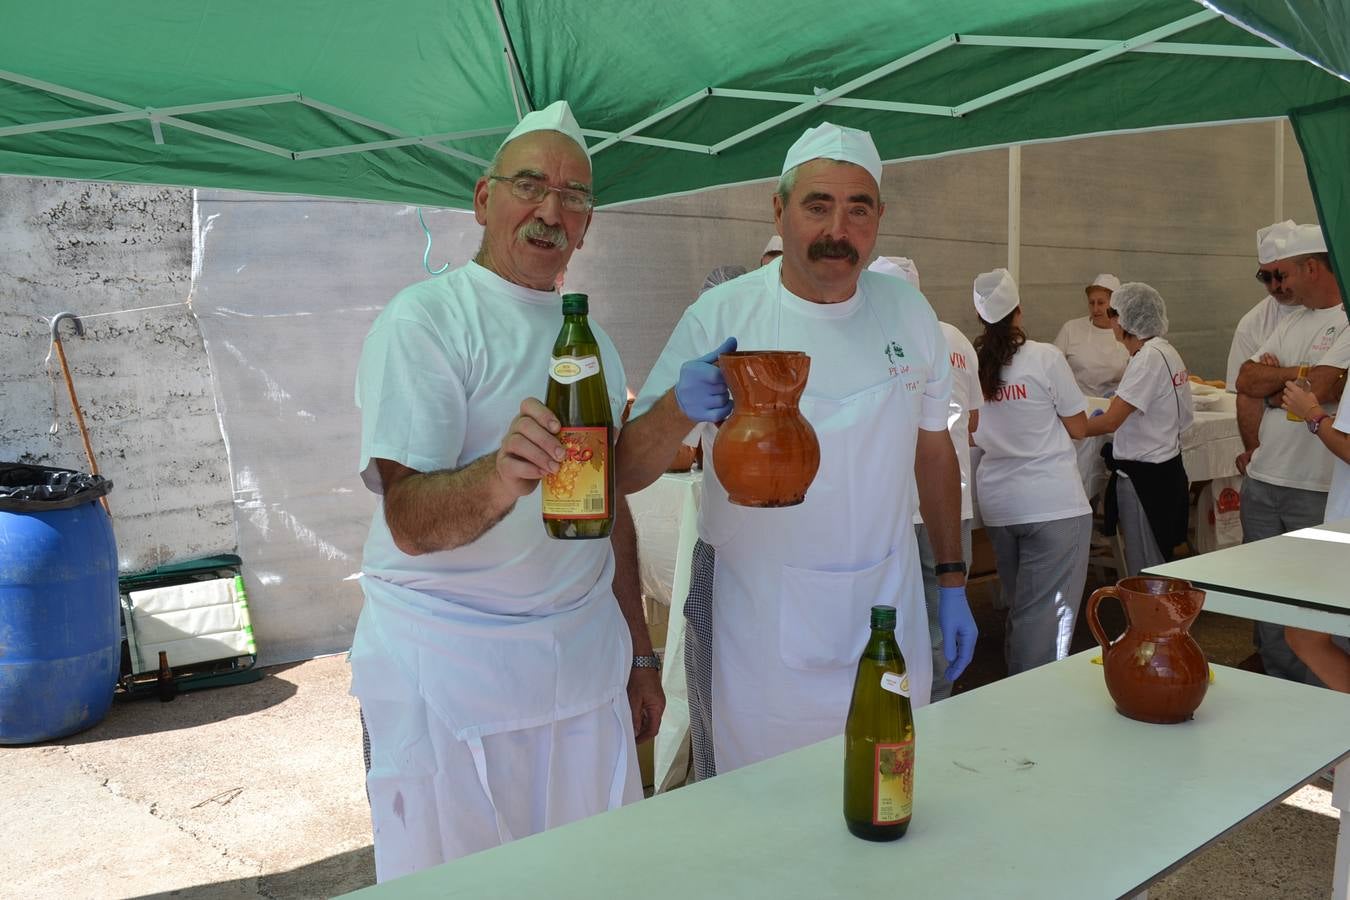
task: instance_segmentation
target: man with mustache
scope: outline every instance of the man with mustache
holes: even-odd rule
[[[1271,244],[1266,239],[1268,234],[1293,228],[1295,224],[1291,219],[1257,230],[1258,266],[1255,276],[1265,287],[1267,295],[1243,316],[1237,325],[1230,349],[1226,372],[1226,389],[1233,394],[1237,392],[1236,382],[1241,367],[1288,314],[1302,307],[1284,283],[1278,260],[1270,258]]]
[[[546,389],[552,346],[563,321],[556,280],[585,236],[593,205],[591,170],[584,139],[565,101],[523,117],[476,185],[473,211],[485,234],[474,262],[401,291],[375,321],[362,351],[355,395],[362,410],[361,475],[379,500],[363,555],[362,587],[366,598],[351,652],[353,686],[367,731],[367,790],[372,813],[377,877],[381,882],[641,798],[635,742],[655,735],[664,705],[658,667],[642,615],[632,517],[619,496],[612,540],[562,541],[547,537],[536,491],[541,477],[557,471],[564,454],[557,420],[538,399]],[[627,399],[623,369],[611,339],[593,323],[614,420],[619,422]]]
[[[682,443],[702,440],[706,467],[686,619],[686,650],[696,777],[703,778],[841,733],[872,604],[894,605],[914,705],[928,703],[932,666],[920,564],[911,519],[915,489],[936,555],[947,677],[954,681],[972,658],[976,630],[965,597],[960,526],[959,467],[946,429],[951,376],[946,343],[932,309],[913,284],[863,269],[873,251],[882,214],[880,157],[868,133],[827,123],[806,131],[787,154],[772,208],[784,255],[748,275],[709,290],[686,310],[642,390],[618,445],[620,489],[632,493],[655,480]],[[715,427],[734,407],[715,360],[738,346],[745,350],[801,350],[811,357],[810,375],[800,405],[820,442],[820,468],[801,505],[757,510],[730,504],[712,456]]]

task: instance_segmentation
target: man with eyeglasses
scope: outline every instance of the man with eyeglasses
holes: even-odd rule
[[[1279,407],[1285,386],[1306,371],[1307,387],[1327,413],[1334,413],[1350,362],[1350,329],[1320,227],[1282,223],[1266,230],[1261,247],[1262,257],[1271,259],[1271,275],[1301,306],[1286,317],[1240,368],[1237,380],[1237,417],[1244,450],[1235,463],[1245,477],[1240,501],[1244,543],[1323,523],[1334,460],[1314,434],[1318,422],[1305,423]],[[1322,684],[1289,648],[1280,625],[1257,623],[1254,637],[1266,672],[1292,680]]]
[[[1276,260],[1267,257],[1273,246],[1265,240],[1266,235],[1277,229],[1286,230],[1296,226],[1292,219],[1257,230],[1257,242],[1259,267],[1254,277],[1266,287],[1267,295],[1241,318],[1236,328],[1229,352],[1226,374],[1226,389],[1231,393],[1237,393],[1236,381],[1241,367],[1289,313],[1301,307],[1284,285],[1282,274],[1277,278],[1279,270]]]
[[[364,552],[361,582],[366,599],[351,652],[353,684],[367,734],[367,790],[372,813],[377,879],[387,880],[641,798],[635,742],[655,735],[664,705],[658,666],[642,615],[632,517],[619,496],[612,540],[563,541],[546,536],[535,489],[564,457],[556,419],[538,399],[546,389],[552,346],[563,320],[555,280],[585,237],[593,205],[591,168],[583,136],[566,103],[561,101],[521,119],[474,188],[474,215],[485,231],[475,261],[401,291],[378,317],[366,339],[357,374],[356,397],[362,412],[361,475],[379,499]],[[627,397],[623,368],[611,339],[594,324],[615,423],[620,421]]]

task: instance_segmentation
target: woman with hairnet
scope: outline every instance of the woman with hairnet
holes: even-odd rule
[[[984,452],[976,471],[976,502],[995,554],[1004,604],[1009,609],[1005,635],[1005,654],[1010,675],[1057,660],[1068,654],[1086,577],[1093,514],[1079,476],[1072,439],[1081,438],[1086,425],[1084,397],[1062,352],[1051,344],[1027,340],[1021,327],[1022,315],[1017,287],[1006,269],[997,269],[974,280],[974,302],[985,331],[975,339],[980,387],[985,401],[973,440]]]
[[[1179,353],[1164,337],[1168,329],[1165,303],[1157,291],[1145,283],[1127,283],[1112,295],[1110,313],[1117,338],[1130,355],[1125,372],[1108,409],[1087,421],[1087,435],[1115,434],[1113,442],[1102,449],[1112,476],[1106,492],[1105,533],[1112,533],[1116,520],[1123,534],[1126,566],[1132,576],[1149,566],[1173,559],[1175,547],[1186,540],[1189,515],[1189,484],[1182,460],[1182,433],[1194,422],[1189,374]]]

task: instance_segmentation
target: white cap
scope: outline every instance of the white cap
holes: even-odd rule
[[[882,169],[880,156],[869,133],[856,129],[838,126],[827,122],[805,131],[788,151],[782,169],[784,174],[802,164],[814,159],[823,158],[852,163],[861,167],[870,173],[880,189]]]
[[[1321,228],[1317,225],[1297,224],[1289,220],[1258,230],[1258,260],[1263,265],[1280,260],[1302,255],[1327,252],[1327,248]]]
[[[542,109],[530,112],[523,117],[502,142],[502,146],[520,136],[535,131],[556,131],[572,139],[590,157],[586,142],[566,100],[559,100]]]
[[[1085,290],[1086,291],[1094,287],[1100,287],[1112,292],[1119,290],[1121,286],[1121,282],[1115,275],[1107,273],[1103,273],[1097,275],[1089,284]]]
[[[901,278],[919,288],[920,284],[919,275],[915,263],[907,257],[887,257],[883,256],[877,258],[868,268],[873,271]]]
[[[780,236],[776,234],[770,238],[760,256],[773,252],[783,253],[783,242]]]
[[[1020,303],[1017,287],[1009,271],[1004,268],[997,268],[977,276],[974,282],[974,304],[980,318],[986,323],[994,324],[1007,317]]]

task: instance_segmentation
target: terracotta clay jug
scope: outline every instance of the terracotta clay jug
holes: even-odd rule
[[[1084,611],[1092,633],[1102,647],[1106,686],[1119,712],[1128,717],[1151,723],[1170,724],[1189,720],[1202,701],[1208,686],[1209,668],[1205,655],[1188,631],[1203,607],[1204,593],[1183,580],[1153,577],[1130,577],[1093,592]],[[1107,597],[1117,598],[1125,613],[1128,628],[1113,641],[1109,642],[1098,617],[1098,604]]]
[[[722,354],[717,361],[725,376],[734,404],[734,413],[721,424],[713,449],[713,462],[717,476],[733,503],[751,507],[782,507],[801,504],[818,469],[820,458],[819,445],[814,430],[798,409],[798,402],[806,384],[811,358],[801,351],[737,351]]]

